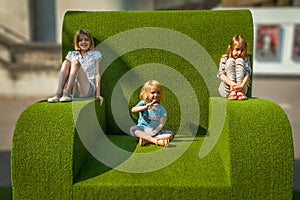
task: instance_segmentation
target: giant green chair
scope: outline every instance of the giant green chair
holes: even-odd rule
[[[102,52],[103,58],[101,62],[101,95],[106,99],[101,107],[96,99],[76,99],[71,103],[48,103],[44,101],[36,102],[23,111],[16,124],[13,140],[12,157],[12,184],[14,200],[35,199],[174,199],[264,199],[292,199],[293,164],[294,154],[291,128],[288,118],[282,109],[274,103],[263,99],[252,97],[250,88],[247,101],[231,101],[219,96],[217,90],[219,82],[216,76],[220,56],[224,53],[231,38],[236,34],[241,34],[249,41],[248,53],[253,61],[253,24],[251,12],[247,10],[217,10],[213,11],[122,11],[100,12],[69,11],[64,15],[62,35],[62,57],[64,58],[68,50],[73,49],[73,37],[76,31],[83,28],[89,30],[94,37],[96,49]],[[168,112],[168,117],[165,127],[174,131],[176,136],[167,148],[152,145],[139,146],[134,138],[128,135],[129,128],[137,122],[137,116],[130,113],[130,108],[138,102],[138,94],[143,83],[151,78],[162,82],[164,94],[163,104]]]

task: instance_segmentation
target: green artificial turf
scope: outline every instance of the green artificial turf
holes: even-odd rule
[[[271,199],[291,199],[292,195],[293,165],[294,159],[293,144],[290,125],[287,117],[279,106],[265,100],[259,99],[251,99],[244,102],[230,102],[230,106],[226,107],[230,120],[230,135],[231,147],[236,147],[231,150],[230,156],[233,162],[231,168],[232,183],[234,190],[245,191],[241,193],[239,199],[262,199],[263,197]],[[286,172],[285,176],[282,176],[282,170]],[[253,184],[253,187],[248,186]]]
[[[226,173],[220,157],[217,152],[212,152],[209,156],[204,159],[198,159],[197,153],[204,139],[201,137],[196,137],[188,151],[183,156],[167,167],[153,172],[143,173],[127,173],[119,171],[115,169],[109,169],[107,167],[105,172],[99,170],[104,168],[97,160],[90,160],[94,163],[87,163],[82,170],[83,175],[87,172],[93,171],[100,173],[96,176],[79,182],[74,185],[74,193],[75,197],[80,199],[85,197],[90,198],[94,195],[104,199],[109,198],[113,194],[114,198],[131,199],[142,199],[154,197],[158,197],[174,199],[175,198],[184,199],[185,197],[189,199],[194,198],[217,198],[221,196],[226,197],[230,197],[230,184],[229,177]],[[186,142],[186,138],[175,138],[168,149],[176,148]],[[146,148],[155,151],[163,150],[162,148],[151,145],[146,147],[137,147],[136,152],[144,152]],[[146,164],[151,165],[151,160],[144,159],[136,161],[136,167],[140,167]],[[127,141],[123,137],[129,136],[111,136],[112,138],[117,137],[118,140]],[[93,194],[87,191],[93,188]]]
[[[243,34],[249,43],[248,52],[252,58],[253,50],[253,24],[251,14],[249,10],[235,11],[233,11],[141,11],[124,11],[102,12],[69,11],[64,15],[62,38],[62,57],[65,57],[68,51],[73,48],[73,36],[77,30],[84,28],[88,29],[94,37],[96,49],[101,51],[103,55],[103,59],[101,63],[102,76],[101,85],[101,94],[110,102],[115,88],[121,87],[123,91],[137,82],[140,82],[140,86],[149,79],[155,79],[159,81],[164,85],[171,85],[179,91],[187,90],[182,87],[183,80],[177,75],[172,75],[169,69],[162,69],[155,74],[155,66],[159,64],[173,69],[185,79],[189,82],[197,98],[201,112],[199,123],[202,128],[207,129],[208,125],[207,119],[208,113],[208,96],[218,96],[217,90],[219,82],[216,78],[220,56],[225,53],[227,46],[231,39],[236,34]],[[178,112],[178,103],[173,97],[170,91],[165,91],[165,109]],[[123,83],[118,82],[123,75],[145,64],[150,65],[139,75],[133,73],[128,81]],[[110,134],[120,134],[122,131],[114,120],[108,120],[108,125],[110,128]],[[178,99],[186,104],[191,104],[190,100],[193,94],[186,92]],[[111,104],[107,104],[106,113],[108,119],[113,119],[112,109]],[[198,46],[202,48],[208,55],[193,51]],[[108,41],[122,34],[124,34],[111,45]],[[178,117],[170,111],[170,119],[175,119],[178,125]],[[127,39],[125,32],[138,29],[140,30],[130,34]],[[120,104],[128,104],[127,100],[120,99]],[[196,47],[190,45],[190,40],[197,43]],[[128,103],[130,108],[138,99]],[[139,31],[145,31],[142,36],[137,35]],[[203,70],[201,74],[196,70],[197,67]],[[170,124],[170,129],[176,129],[177,127]],[[162,27],[166,34],[160,33]],[[251,97],[251,88],[248,94]],[[117,54],[116,59],[113,59],[115,54]],[[190,39],[182,39],[183,36]],[[126,98],[126,92],[122,98]],[[158,32],[158,37],[154,34]],[[207,72],[206,69],[212,70]],[[188,56],[192,56],[189,60]]]
[[[82,106],[90,107],[94,107],[97,113],[90,114],[99,117],[99,125],[105,123],[103,107],[99,107],[99,102],[92,99],[87,99],[83,100],[76,100],[74,104],[70,103],[63,103],[53,104],[46,102],[38,102],[30,106],[23,111],[18,120],[15,129],[13,141],[12,156],[12,175],[13,199],[70,199],[72,195],[72,188],[73,180],[79,170],[81,163],[85,161],[88,154],[81,142],[76,132],[75,114],[79,112]]]
[[[91,31],[96,43],[96,49],[101,50],[103,57],[101,64],[101,94],[106,99],[101,107],[98,100],[90,99],[76,99],[71,103],[61,103],[51,104],[44,101],[35,103],[22,112],[17,122],[14,134],[12,153],[12,186],[14,199],[196,199],[292,199],[293,161],[293,144],[290,123],[284,111],[277,104],[258,98],[250,98],[246,101],[232,101],[218,97],[217,89],[219,81],[216,77],[220,55],[224,53],[229,42],[234,34],[243,34],[249,43],[249,53],[252,58],[253,48],[253,25],[251,13],[247,10],[224,11],[132,11],[94,12],[72,11],[67,12],[64,18],[62,37],[62,57],[66,55],[67,51],[73,48],[73,36],[78,29],[85,28]],[[168,117],[165,127],[174,131],[177,135],[167,148],[159,147],[154,145],[138,146],[134,138],[128,135],[129,128],[136,123],[137,115],[130,114],[130,108],[139,101],[138,96],[142,84],[149,79],[156,79],[163,84],[164,105],[168,113]],[[251,97],[251,87],[247,96]]]
[[[200,148],[207,137],[211,137],[217,133],[212,132],[208,135],[199,135],[193,139],[192,145],[179,159],[167,167],[153,172],[143,173],[126,173],[106,166],[92,157],[84,164],[73,190],[75,197],[80,199],[86,197],[93,200],[93,195],[102,198],[110,198],[113,193],[113,198],[136,199],[151,198],[151,196],[172,198],[203,199],[292,199],[293,155],[293,150],[288,120],[281,108],[268,101],[260,99],[251,99],[243,102],[225,100],[227,105],[227,119],[220,138],[212,151],[205,158],[199,158],[198,154]],[[161,147],[150,145],[145,147],[135,146],[134,140],[127,136],[109,136],[112,141],[121,144],[122,148],[138,153],[144,153],[161,150]],[[180,136],[171,142],[170,149],[177,148],[189,141],[189,137]],[[146,164],[151,164],[151,160],[142,159],[136,161],[136,167],[140,167]],[[282,126],[269,128],[269,123],[278,123]],[[259,111],[265,111],[264,115],[255,118],[251,115],[257,116]],[[225,101],[222,97],[214,101]],[[267,115],[269,121],[263,121]],[[284,177],[281,170],[286,170]],[[156,186],[160,188],[157,192]],[[129,146],[124,147],[124,143]],[[152,194],[153,190],[157,193]]]
[[[178,134],[168,148],[158,147],[154,145],[148,145],[144,147],[137,146],[137,142],[132,137],[124,135],[108,135],[109,139],[118,146],[126,151],[140,154],[164,151],[170,156],[184,145],[192,143],[188,150],[171,164],[161,169],[150,172],[140,173],[130,173],[118,170],[118,167],[132,159],[136,165],[130,167],[141,167],[147,165],[151,165],[152,161],[147,159],[136,160],[131,156],[121,162],[114,168],[109,167],[98,161],[94,156],[87,152],[79,139],[77,132],[81,130],[81,123],[86,124],[86,129],[90,144],[102,145],[103,140],[96,140],[99,136],[94,125],[90,120],[95,113],[91,113],[91,109],[95,108],[94,100],[77,101],[73,103],[59,104],[50,104],[46,102],[39,102],[26,109],[19,118],[15,133],[12,157],[13,193],[15,198],[47,199],[60,198],[68,199],[72,196],[79,199],[114,198],[123,196],[124,199],[160,197],[176,198],[233,199],[260,199],[275,198],[292,199],[293,152],[289,122],[281,108],[268,101],[260,99],[251,99],[242,102],[225,100],[227,105],[226,118],[221,135],[217,143],[205,158],[199,158],[199,151],[209,137],[213,137],[216,133],[212,131],[204,135],[197,135],[195,138]],[[104,120],[102,111],[97,113],[99,121]],[[105,154],[109,156],[118,156],[110,153],[110,149],[107,148]],[[222,105],[224,98],[213,98]],[[280,126],[269,126],[269,122],[275,123],[279,122]],[[265,113],[259,117],[252,117],[261,111]],[[237,108],[247,108],[237,114]],[[73,110],[73,116],[65,115]],[[46,119],[44,123],[39,122],[41,118]],[[262,121],[268,116],[268,121]],[[248,128],[238,129],[242,126]],[[58,182],[61,187],[56,187]],[[158,185],[160,190],[156,191]],[[43,111],[46,107],[47,112]],[[153,189],[156,193],[152,194]]]

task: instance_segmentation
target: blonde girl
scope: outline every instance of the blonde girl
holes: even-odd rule
[[[130,130],[131,135],[135,137],[139,142],[140,145],[143,146],[148,143],[151,143],[162,146],[168,146],[170,139],[172,139],[174,135],[172,131],[168,130],[163,130],[167,114],[165,108],[160,103],[163,97],[161,84],[155,80],[148,80],[144,85],[141,90],[140,95],[140,102],[135,106],[131,109],[132,113],[139,113],[138,123],[136,126],[132,126]]]
[[[100,61],[102,57],[101,52],[94,50],[94,41],[92,36],[88,30],[82,29],[77,31],[74,37],[74,51],[69,51],[62,64],[59,75],[59,81],[57,90],[55,96],[48,98],[48,102],[68,102],[73,100],[73,97],[84,97],[86,98],[95,97],[100,99],[100,104],[102,104],[103,99],[100,94]]]
[[[221,58],[219,68],[218,77],[221,81],[219,88],[219,92],[222,97],[226,97],[229,99],[234,99],[243,100],[247,99],[246,94],[248,90],[248,84],[250,80],[251,71],[249,58],[247,55],[247,43],[242,35],[235,35],[231,40],[228,46],[226,53]]]

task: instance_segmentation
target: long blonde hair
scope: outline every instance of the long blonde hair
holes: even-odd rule
[[[149,94],[152,88],[156,88],[154,89],[157,90],[160,94],[159,102],[160,101],[161,101],[163,97],[162,91],[162,87],[160,83],[158,81],[154,80],[148,80],[143,86],[142,88],[139,96],[141,100],[143,100],[147,103],[151,102],[151,100],[149,98]]]
[[[74,37],[74,49],[78,51],[79,49],[80,51],[80,47],[78,45],[79,39],[81,34],[85,35],[89,38],[90,42],[90,46],[89,49],[92,50],[94,49],[94,42],[93,38],[91,34],[88,30],[84,29],[81,29],[77,31]]]
[[[242,52],[242,56],[240,57],[244,58],[247,54],[247,43],[245,39],[242,35],[235,35],[231,40],[229,44],[226,52],[227,56],[232,57],[232,52],[234,48],[234,47],[238,45],[241,48]]]

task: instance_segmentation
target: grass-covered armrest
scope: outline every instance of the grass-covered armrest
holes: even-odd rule
[[[39,102],[32,105],[23,112],[18,120],[15,131],[12,157],[13,199],[108,199],[112,198],[133,199],[163,198],[198,199],[291,199],[292,193],[293,161],[293,150],[290,125],[286,115],[280,107],[271,102],[260,99],[251,99],[242,102],[234,101],[229,101],[223,98],[212,98],[210,105],[218,104],[211,113],[217,116],[219,122],[223,121],[221,134],[217,128],[212,127],[207,135],[199,135],[195,137],[179,136],[171,143],[170,151],[185,145],[190,145],[183,155],[170,165],[161,169],[145,173],[124,173],[119,165],[115,169],[107,166],[100,162],[87,152],[80,139],[76,129],[81,129],[82,124],[86,124],[86,133],[91,140],[88,144],[94,144],[94,140],[100,146],[104,145],[100,135],[97,127],[105,122],[103,107],[99,107],[93,100],[87,100],[75,103],[57,104],[50,104],[46,102]],[[121,136],[111,135],[108,140],[129,152],[137,153],[158,151],[163,148],[152,146],[143,147],[137,146],[133,138],[125,135]],[[146,158],[139,160],[133,160],[137,167],[152,163]],[[121,162],[129,162],[135,157],[128,157],[128,159]],[[110,154],[107,148],[108,156],[119,156]],[[93,123],[95,118],[99,123]]]
[[[105,103],[101,106],[93,99],[76,100],[71,103],[50,104],[46,102],[37,102],[23,111],[17,122],[14,134],[12,153],[13,199],[169,199],[292,199],[293,163],[293,148],[291,127],[287,116],[279,106],[269,101],[251,97],[251,86],[246,101],[232,101],[219,97],[217,90],[219,81],[216,77],[220,55],[224,53],[231,38],[236,34],[242,34],[248,40],[248,53],[252,59],[253,50],[253,25],[251,13],[247,10],[224,11],[170,11],[90,12],[68,11],[64,18],[62,37],[62,58],[73,46],[73,36],[78,29],[86,28],[93,34],[97,49],[104,55],[101,64],[101,94],[105,99]],[[168,113],[166,128],[173,130],[177,135],[168,148],[151,145],[141,147],[128,133],[129,127],[136,122],[137,116],[130,114],[130,108],[137,103],[139,90],[143,83],[151,78],[161,82],[164,87],[164,105]]]
[[[82,107],[94,108],[93,110],[97,112],[97,119],[103,128],[105,128],[105,114],[104,110],[105,104],[100,108],[99,101],[94,102],[94,98],[81,101],[76,101],[76,107],[70,103],[66,103],[52,104],[45,101],[33,104],[24,110],[18,120],[15,129],[13,141],[12,158],[12,173],[13,199],[72,199],[72,188],[73,182],[83,163],[87,158],[88,153],[82,144],[77,133],[76,126],[76,113],[80,112]]]
[[[230,169],[227,170],[230,176],[232,191],[232,197],[229,199],[292,199],[292,188],[294,155],[292,133],[289,121],[284,111],[277,105],[267,100],[256,98],[252,98],[244,102],[226,100],[219,98],[213,98],[216,104],[221,105],[226,104],[226,116],[221,135],[218,141],[221,145],[221,153],[223,158],[228,158],[224,162],[229,162]],[[216,106],[215,110],[210,113],[218,115],[217,120],[222,121],[222,117],[224,110],[221,106]],[[226,153],[230,155],[227,157]]]

